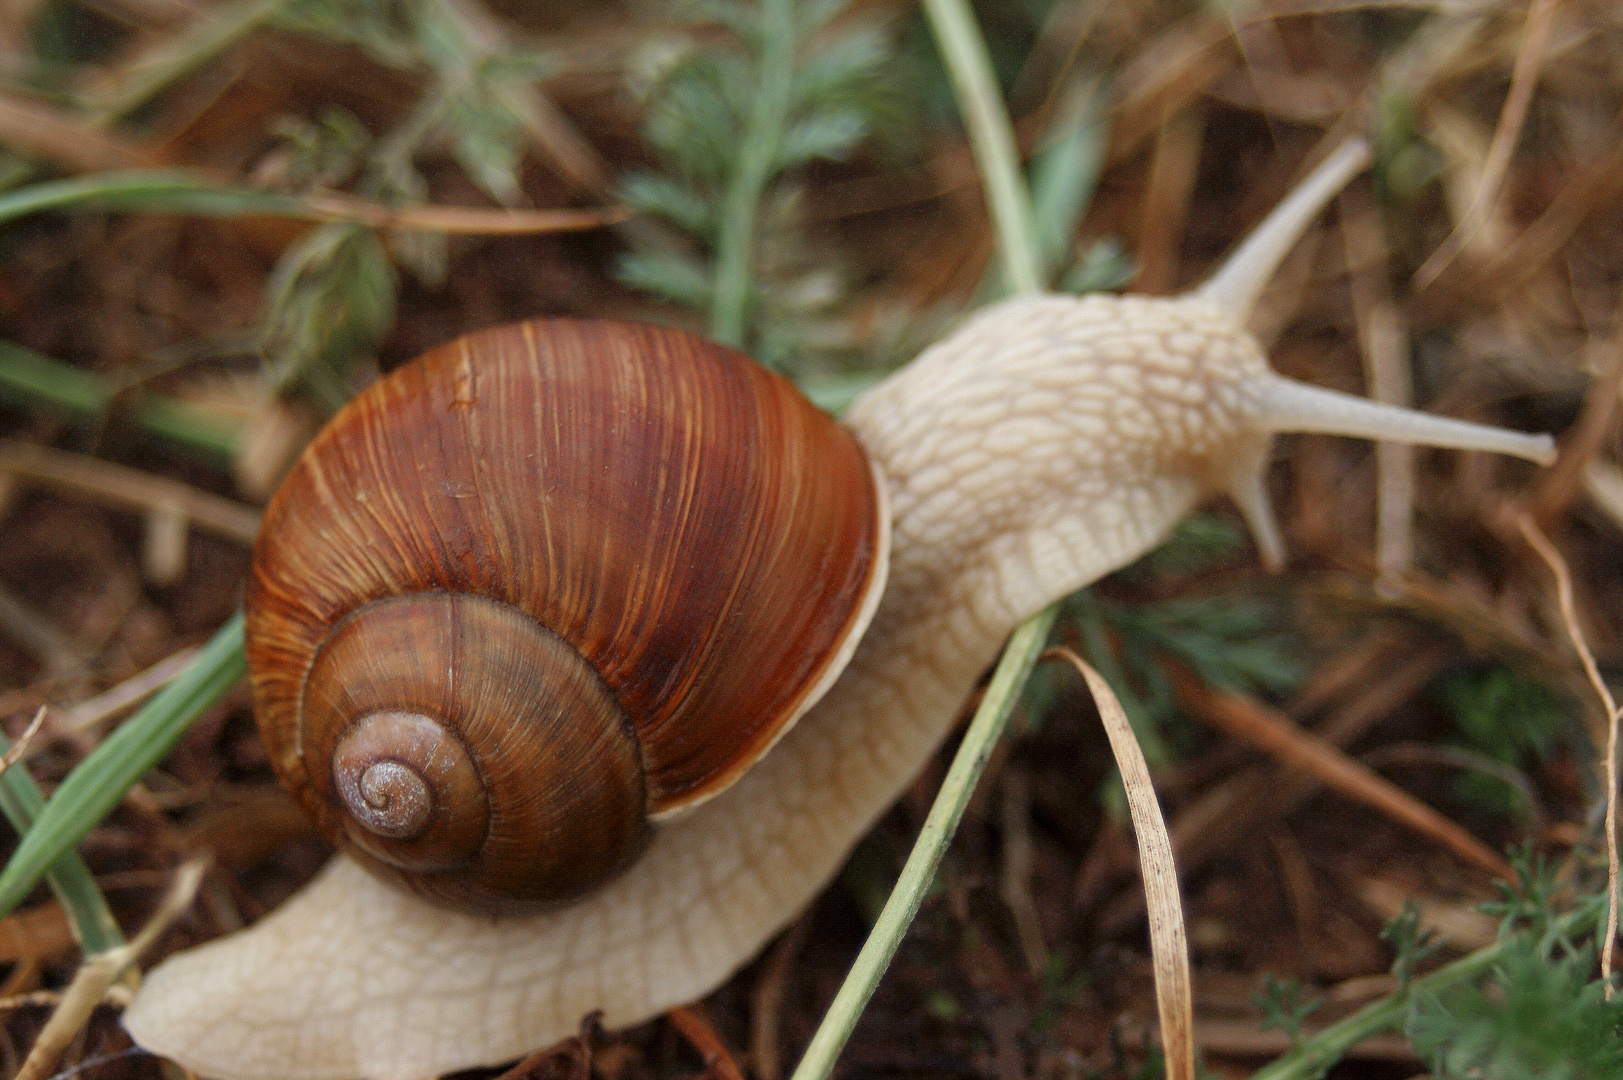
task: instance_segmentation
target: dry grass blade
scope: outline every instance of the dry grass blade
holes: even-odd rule
[[[999,892],[1014,921],[1017,936],[1030,973],[1039,979],[1048,967],[1049,955],[1037,907],[1030,888],[1034,853],[1029,828],[1031,801],[1028,780],[1021,769],[1008,769],[1003,776],[1003,798],[1001,808],[1001,832],[1004,850]]]
[[[175,507],[197,526],[249,546],[257,536],[259,515],[255,509],[196,489],[188,485],[103,461],[22,442],[0,440],[0,472],[82,494],[117,506],[145,511]]]
[[[11,93],[0,92],[0,144],[33,154],[70,173],[136,168],[149,162],[139,148],[93,127],[55,108]]]
[[[1612,439],[1623,404],[1623,297],[1613,314],[1611,333],[1604,339],[1591,341],[1590,353],[1596,355],[1595,374],[1590,383],[1578,419],[1563,439],[1559,458],[1543,475],[1529,501],[1536,521],[1548,524],[1561,513],[1584,484],[1587,467]]]
[[[36,658],[49,675],[60,676],[82,671],[88,659],[86,649],[73,635],[64,631],[50,619],[36,611],[0,586],[0,632]]]
[[[133,940],[122,946],[87,957],[62,997],[59,1005],[43,1028],[14,1080],[40,1080],[49,1075],[61,1056],[83,1028],[91,1013],[119,978],[189,906],[200,884],[206,864],[205,860],[193,860],[181,866],[168,893],[146,926]]]
[[[1384,923],[1400,916],[1409,904],[1415,905],[1419,915],[1419,927],[1436,933],[1459,951],[1468,952],[1486,947],[1496,941],[1500,921],[1479,911],[1475,904],[1450,902],[1423,895],[1415,895],[1412,889],[1378,878],[1366,877],[1353,881],[1353,889],[1360,898]]]
[[[811,926],[811,916],[803,915],[796,920],[771,949],[761,978],[751,996],[750,1062],[755,1080],[781,1080],[782,1063],[779,1045],[779,1021],[791,969]]]
[[[1412,372],[1410,368],[1410,338],[1407,317],[1392,298],[1389,284],[1390,268],[1383,221],[1372,197],[1361,188],[1343,193],[1339,201],[1342,233],[1349,273],[1349,291],[1371,396],[1377,400],[1406,407],[1412,405]],[[1384,441],[1377,444],[1377,521],[1376,564],[1383,576],[1404,572],[1412,564],[1412,526],[1415,504],[1414,446]]]
[[[1091,666],[1070,650],[1062,647],[1049,650],[1043,657],[1063,659],[1081,672],[1095,701],[1119,769],[1135,829],[1146,896],[1165,1071],[1168,1080],[1193,1080],[1195,1073],[1192,990],[1186,936],[1171,845],[1146,762],[1125,713],[1109,685]]]
[[[674,1008],[667,1012],[666,1017],[699,1052],[705,1064],[705,1075],[716,1080],[744,1080],[743,1075],[702,1006],[693,1005]]]
[[[1602,974],[1607,1000],[1612,997],[1611,969],[1619,919],[1618,908],[1619,867],[1617,844],[1618,793],[1617,748],[1620,713],[1598,667],[1577,620],[1571,580],[1565,561],[1529,515],[1524,513],[1517,516],[1517,525],[1522,535],[1550,569],[1556,580],[1558,604],[1567,632],[1581,660],[1585,673],[1603,705],[1608,722],[1604,751],[1607,798],[1605,829],[1608,870],[1608,894],[1607,917],[1601,957]]]
[[[434,205],[411,207],[388,207],[339,193],[312,193],[299,198],[314,220],[365,224],[382,230],[405,230],[486,235],[510,235],[588,230],[622,222],[631,215],[623,208],[583,210],[516,210]]]
[[[1487,218],[1490,206],[1499,195],[1511,157],[1524,125],[1548,41],[1553,18],[1561,0],[1534,0],[1529,7],[1523,35],[1512,74],[1511,85],[1473,198],[1454,231],[1414,275],[1416,291],[1429,287],[1474,238],[1475,232]]]
[[[141,701],[172,681],[192,662],[199,650],[195,647],[186,647],[157,662],[104,692],[61,710],[60,729],[66,733],[78,735]]]
[[[1608,462],[1592,460],[1586,464],[1582,480],[1584,489],[1592,501],[1619,529],[1623,529],[1623,470]]]
[[[60,903],[52,900],[0,919],[0,963],[52,961],[69,954],[77,948],[68,916]],[[7,994],[12,991],[0,989]]]
[[[2,775],[25,754],[31,741],[40,729],[47,715],[48,708],[42,705],[26,730],[0,760],[0,775]]]
[[[1236,693],[1215,691],[1201,685],[1186,674],[1177,678],[1180,700],[1194,715],[1286,762],[1305,767],[1329,787],[1377,809],[1405,825],[1444,844],[1461,857],[1506,880],[1515,880],[1509,864],[1489,847],[1449,819],[1348,756],[1332,744],[1295,726],[1286,718],[1251,698]]]

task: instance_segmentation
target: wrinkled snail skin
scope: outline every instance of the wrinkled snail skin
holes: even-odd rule
[[[221,1080],[417,1080],[458,1069],[510,1060],[578,1030],[582,1015],[600,1009],[607,1027],[632,1024],[711,991],[802,909],[938,745],[974,681],[1018,622],[1052,600],[1144,554],[1207,494],[1231,493],[1267,553],[1279,550],[1260,480],[1273,432],[1326,431],[1488,447],[1548,461],[1549,440],[1463,426],[1289,384],[1271,373],[1237,312],[1198,295],[1179,299],[1033,297],[986,309],[857,404],[848,422],[887,481],[892,533],[889,581],[867,634],[830,692],[733,786],[684,816],[657,826],[640,858],[601,888],[554,912],[495,920],[443,911],[381,884],[342,856],[295,898],[249,930],[170,958],[151,973],[124,1020],[138,1044]],[[1233,294],[1255,294],[1243,280]]]

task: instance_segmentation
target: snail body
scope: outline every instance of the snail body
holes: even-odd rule
[[[1218,492],[1235,498],[1270,562],[1280,552],[1260,478],[1274,432],[1322,431],[1499,450],[1548,462],[1550,441],[1379,406],[1279,378],[1242,325],[1252,299],[1289,241],[1364,160],[1357,150],[1334,157],[1272,216],[1207,287],[1181,299],[1028,296],[985,309],[860,401],[847,421],[889,490],[891,539],[888,581],[870,626],[831,690],[727,790],[652,830],[639,856],[593,891],[558,909],[499,921],[441,909],[384,884],[341,857],[299,895],[250,930],[171,958],[151,973],[124,1020],[137,1042],[206,1075],[242,1080],[266,1078],[412,1080],[511,1059],[578,1030],[582,1015],[598,1010],[609,1027],[634,1023],[716,987],[806,904],[939,744],[964,698],[1013,627],[1047,603],[1144,554],[1201,499]]]

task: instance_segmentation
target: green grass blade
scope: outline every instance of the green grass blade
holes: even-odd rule
[[[68,851],[49,866],[45,873],[47,883],[69,917],[76,938],[85,954],[100,952],[124,943],[124,937],[87,866],[76,852]],[[38,819],[45,802],[41,790],[22,762],[12,765],[0,778],[0,809],[20,835],[26,834]],[[10,750],[11,743],[0,735],[0,755]]]
[[[79,416],[96,416],[106,410],[114,395],[101,379],[92,373],[11,343],[0,341],[0,394],[25,400],[40,402]]]
[[[1046,641],[1059,605],[1053,604],[1015,628],[889,899],[794,1073],[792,1080],[826,1080],[912,921],[994,747]],[[1036,237],[1031,199],[1022,176],[1011,125],[995,81],[984,43],[965,0],[925,0],[926,11],[953,82],[987,193],[1009,291],[1016,294],[1041,292],[1043,288],[1042,260]]]
[[[47,801],[0,876],[0,916],[10,912],[47,871],[105,818],[146,772],[158,763],[206,710],[221,699],[245,673],[242,614],[238,613],[210,640],[190,667],[115,731],[75,768]]]
[[[1045,134],[1045,139],[1032,158],[1029,170],[1034,222],[1046,281],[1050,280],[1072,260],[1075,233],[1090,204],[1101,173],[1109,140],[1109,117],[1094,86],[1073,87]]]
[[[1030,195],[1023,180],[1012,125],[993,74],[991,61],[969,5],[965,0],[924,0],[924,8],[951,79],[985,189],[1009,293],[1017,295],[1041,292],[1045,287]]]
[[[79,207],[104,210],[183,214],[218,217],[253,215],[311,217],[313,213],[296,198],[276,193],[217,185],[196,174],[181,170],[130,170],[103,173],[37,184],[0,196],[0,223],[34,212]]]
[[[39,403],[71,414],[82,420],[100,420],[118,395],[116,391],[93,373],[14,344],[0,341],[0,396],[31,403]],[[129,413],[141,427],[165,439],[201,451],[221,461],[230,461],[239,447],[241,426],[198,409],[183,401],[157,394],[141,393]]]
[[[1020,692],[1046,642],[1058,605],[1051,605],[1014,631],[958,750],[895,887],[850,971],[795,1071],[792,1080],[820,1080],[827,1077],[917,911]]]

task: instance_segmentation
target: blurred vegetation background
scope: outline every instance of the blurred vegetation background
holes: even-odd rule
[[[1334,1076],[1623,1076],[1618,1009],[1602,991],[1592,921],[1603,888],[1604,710],[1572,644],[1575,628],[1615,684],[1623,617],[1623,475],[1618,469],[1623,255],[1623,10],[1606,2],[1220,3],[1014,0],[977,5],[1031,187],[1044,270],[1054,290],[1175,293],[1197,282],[1324,151],[1355,131],[1371,137],[1378,159],[1289,259],[1253,321],[1278,370],[1306,380],[1562,437],[1563,459],[1548,472],[1479,455],[1387,454],[1343,439],[1283,439],[1270,483],[1292,558],[1286,574],[1264,575],[1228,506],[1211,506],[1159,552],[1067,603],[1055,631],[1111,677],[1148,751],[1181,860],[1196,966],[1198,1036],[1210,1074],[1242,1076],[1361,1005],[1391,1002],[1390,1033],[1345,1050]],[[618,0],[7,0],[0,8],[0,565],[0,711],[13,738],[47,710],[11,782],[51,788],[234,611],[258,506],[318,424],[379,372],[469,329],[540,315],[632,318],[678,324],[742,348],[836,411],[1004,288],[976,168],[946,73],[919,10],[902,0]],[[865,1075],[1151,1076],[1149,979],[1134,852],[1102,737],[1073,677],[1050,665],[1039,671],[916,926],[844,1060]],[[325,854],[274,787],[239,688],[226,696],[108,816],[85,822],[80,864],[0,922],[0,1063],[13,1075],[79,958],[70,924],[94,951],[147,920],[176,864],[201,849],[214,853],[197,901],[151,957],[250,923],[309,877]],[[707,1003],[723,1040],[759,1080],[774,1080],[807,1042],[921,821],[940,768],[930,769],[790,935]],[[1267,751],[1234,715],[1310,733],[1389,797],[1423,803],[1476,838],[1469,848],[1414,833],[1394,805],[1353,798],[1334,776]],[[601,1038],[592,1069],[607,1080],[693,1073],[700,1059],[661,1024]],[[165,1067],[132,1053],[107,1006],[67,1046],[66,1064],[147,1077]],[[1570,567],[1576,616],[1563,617],[1548,566],[1506,523],[1526,511]],[[1493,961],[1448,992],[1409,992],[1415,975],[1491,947]]]

